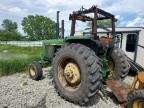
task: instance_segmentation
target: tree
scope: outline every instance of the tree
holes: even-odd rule
[[[17,40],[18,41],[22,39],[22,38],[21,34],[16,31],[10,32],[6,30],[0,30],[0,41],[16,41]]]
[[[1,24],[4,29],[5,30],[10,32],[14,32],[17,31],[17,27],[18,29],[17,24],[16,22],[12,22],[12,21],[8,19],[4,19],[2,23],[3,24]]]
[[[97,23],[97,27],[103,28],[104,27],[112,27],[112,25],[111,20],[98,20]],[[92,22],[89,22],[88,25],[90,28],[92,24]]]
[[[15,40],[13,41],[17,40],[21,40],[22,37],[20,33],[17,32],[17,27],[18,29],[17,23],[12,21],[13,20],[5,19],[4,19],[1,25],[2,25],[3,29],[4,30],[0,30],[0,41],[11,41]]]
[[[22,24],[24,32],[27,33],[28,36],[30,36],[30,39],[33,40],[38,40],[49,39],[53,38],[53,37],[55,34],[55,25],[56,25],[54,21],[53,21],[49,18],[43,16],[35,15],[37,16],[30,15],[26,17],[22,20]]]

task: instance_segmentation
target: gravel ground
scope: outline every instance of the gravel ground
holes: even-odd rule
[[[16,74],[9,76],[5,76],[0,78],[0,108],[80,108],[80,106],[74,104],[64,100],[57,94],[53,86],[52,81],[48,79],[47,73],[50,69],[50,68],[44,70],[44,77],[43,79],[39,81],[35,81],[31,80],[27,74]],[[108,99],[100,94],[97,98],[98,99],[99,97],[99,101],[95,101],[95,103],[91,106],[88,107],[91,108],[120,108],[120,106],[109,89],[106,89],[108,93]],[[132,78],[130,77],[128,77],[125,81],[129,83],[131,82]]]

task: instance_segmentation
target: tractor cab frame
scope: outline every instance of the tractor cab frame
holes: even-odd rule
[[[114,38],[115,34],[115,23],[117,20],[116,21],[115,16],[101,9],[96,7],[97,6],[92,6],[91,8],[87,9],[86,9],[82,7],[79,11],[74,11],[71,15],[70,13],[69,19],[72,20],[71,28],[71,32],[70,36],[74,36],[75,32],[76,19],[77,20],[84,22],[88,21],[92,22],[91,26],[92,25],[91,29],[92,27],[92,31],[91,33],[94,37],[94,39],[98,39],[97,32],[97,27],[98,29],[97,22],[97,21],[102,20],[110,19],[112,24],[112,35]],[[94,17],[88,16],[88,14],[93,14]]]

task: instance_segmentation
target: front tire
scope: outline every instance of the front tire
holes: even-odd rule
[[[70,44],[70,45],[62,47],[56,54],[56,55],[53,61],[53,65],[52,67],[53,73],[52,71],[55,87],[60,96],[69,101],[77,104],[84,105],[93,100],[98,91],[101,87],[102,82],[101,84],[102,76],[101,67],[99,59],[92,50],[85,46],[80,44]],[[66,73],[66,77],[65,75]]]
[[[37,81],[41,79],[43,75],[43,72],[41,66],[38,62],[35,61],[33,62],[29,65],[29,74],[30,78]]]

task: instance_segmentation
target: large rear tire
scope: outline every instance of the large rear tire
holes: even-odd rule
[[[144,108],[144,90],[137,90],[129,94],[127,100],[128,98],[127,103],[127,107],[130,108]]]
[[[112,73],[112,77],[115,79],[119,80],[120,79],[124,79],[127,75],[129,71],[130,66],[127,58],[124,52],[119,48],[115,48],[114,50],[113,48],[111,55],[110,56],[109,63],[110,69]]]
[[[100,88],[101,88],[102,83],[101,81],[102,79],[101,64],[98,57],[95,54],[91,49],[83,45],[79,44],[70,44],[70,45],[62,47],[56,54],[56,55],[53,61],[53,65],[52,69],[53,71],[52,73],[55,86],[56,89],[60,96],[67,100],[76,104],[85,105],[89,102],[93,102],[92,101]]]

